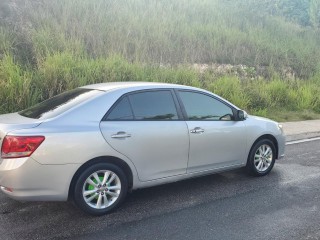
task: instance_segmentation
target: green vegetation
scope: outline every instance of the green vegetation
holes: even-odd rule
[[[140,0],[65,0],[5,0],[0,2],[0,114],[19,110],[66,90],[90,83],[116,81],[152,81],[177,83],[205,88],[222,96],[251,113],[279,120],[290,120],[320,118],[320,59],[319,0],[245,0],[181,0],[177,1],[165,0],[160,1]],[[217,74],[209,69],[203,73],[191,67],[193,63],[243,64],[249,67],[250,77],[241,77],[231,73]],[[283,74],[284,69],[289,69],[295,76],[294,80]],[[266,69],[262,74],[258,73],[260,69]]]
[[[304,26],[310,26],[314,28],[320,28],[320,0],[259,0],[257,1],[248,1],[252,8],[261,12],[261,9],[263,9],[262,12],[267,13],[273,15],[282,16],[288,20],[298,23]],[[254,6],[252,6],[253,2]]]

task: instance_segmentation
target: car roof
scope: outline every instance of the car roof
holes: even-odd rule
[[[138,88],[137,87],[142,89],[149,88],[174,88],[191,89],[195,89],[197,88],[182,85],[165,83],[149,82],[109,82],[107,83],[101,83],[84,86],[80,88],[93,89],[103,91],[109,91],[115,89]]]
[[[173,88],[189,90],[194,90],[204,92],[217,97],[228,103],[230,105],[237,109],[241,109],[236,106],[230,102],[215,94],[206,90],[194,87],[176,84],[165,83],[153,82],[136,82],[132,81],[134,82],[114,82],[102,83],[87,85],[80,88],[82,88],[99,90],[100,91],[105,91],[105,92],[113,90],[126,89],[131,90],[129,89],[142,90],[152,88]]]

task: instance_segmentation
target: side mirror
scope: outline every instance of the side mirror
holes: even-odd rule
[[[245,111],[241,110],[237,110],[237,119],[238,121],[242,121],[246,119],[248,115]]]

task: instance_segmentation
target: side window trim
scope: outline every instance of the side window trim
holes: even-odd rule
[[[134,114],[132,106],[131,101],[129,97],[129,95],[124,95],[125,98],[127,98],[130,108],[131,113],[133,117],[133,120],[136,120],[135,114]]]
[[[140,93],[151,92],[166,91],[170,92],[171,95],[173,100],[176,111],[177,111],[178,119],[172,120],[158,120],[161,121],[185,121],[182,109],[178,99],[173,88],[158,88],[156,89],[148,89],[138,90],[126,93],[119,97],[116,101],[110,108],[104,116],[101,121],[148,121],[146,120],[137,120],[134,114],[131,102],[129,96],[133,94]],[[124,97],[127,97],[128,103],[129,101],[130,108],[133,118],[132,120],[120,120],[122,119],[116,120],[111,120],[107,119],[109,115],[112,111]],[[154,121],[156,120],[151,120]]]
[[[189,119],[183,103],[181,98],[179,94],[179,92],[185,92],[196,93],[204,95],[212,98],[218,101],[227,106],[231,109],[233,114],[233,119],[230,121],[237,121],[235,120],[236,112],[237,110],[232,106],[226,102],[225,102],[221,99],[216,97],[216,96],[209,94],[208,93],[195,90],[182,89],[176,88],[178,89],[174,89],[174,91],[179,103],[181,111],[182,111],[183,117],[185,121],[222,121],[220,120],[191,120]]]
[[[170,89],[170,91],[174,101],[175,107],[177,111],[178,117],[178,121],[184,121],[184,118],[183,111],[179,102],[179,101],[178,97],[177,97],[174,89]]]

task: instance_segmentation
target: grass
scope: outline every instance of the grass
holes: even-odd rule
[[[299,121],[312,120],[320,119],[320,114],[310,110],[289,111],[285,110],[271,110],[264,116],[279,122]],[[255,114],[255,112],[252,113]]]
[[[320,54],[318,47],[320,43],[319,31],[298,25],[270,15],[254,12],[249,7],[258,5],[256,0],[247,0],[245,5],[242,0],[227,1],[219,0],[183,0],[175,1],[165,0],[161,1],[137,0],[97,0],[93,1],[81,0],[56,1],[42,0],[16,0],[13,6],[10,0],[4,0],[2,9],[7,13],[2,25],[2,31],[6,31],[13,37],[12,46],[7,47],[7,43],[0,47],[0,51],[11,47],[11,52],[16,60],[20,60],[22,64],[37,64],[42,62],[47,56],[57,52],[69,51],[81,56],[84,53],[93,58],[104,57],[119,54],[129,61],[158,65],[162,64],[207,63],[219,63],[242,64],[250,66],[272,66],[277,69],[289,67],[293,69],[300,78],[310,77],[319,70]]]
[[[257,4],[256,0],[248,0],[244,5],[242,0],[227,1],[219,0],[181,0],[177,1],[121,0],[97,0],[93,1],[81,0],[56,1],[42,0],[3,0],[0,4],[0,114],[20,110],[69,89],[92,83],[118,81],[152,81],[184,84],[205,88],[222,96],[251,113],[279,120],[318,118],[320,111],[320,52],[317,48],[320,44],[319,30],[309,27],[303,27],[278,17],[249,10],[251,1]],[[209,71],[201,73],[189,67],[194,63],[246,64],[254,77],[239,77],[227,73],[221,76]],[[296,75],[296,79],[287,79],[282,73],[284,69],[290,69]],[[258,76],[254,73],[261,68],[267,69],[267,73]]]
[[[314,119],[320,117],[320,87],[318,79],[308,80],[282,80],[276,77],[270,80],[260,79],[241,79],[235,76],[225,76],[217,77],[209,73],[201,73],[184,65],[179,68],[168,68],[132,63],[117,55],[106,58],[95,59],[80,57],[64,52],[54,54],[45,59],[36,71],[29,71],[14,63],[13,59],[8,56],[3,58],[0,62],[0,79],[6,79],[6,81],[0,81],[0,102],[5,104],[0,105],[0,113],[17,111],[62,92],[80,86],[100,82],[129,81],[149,81],[174,83],[194,86],[207,89],[223,97],[251,113],[281,121]]]

